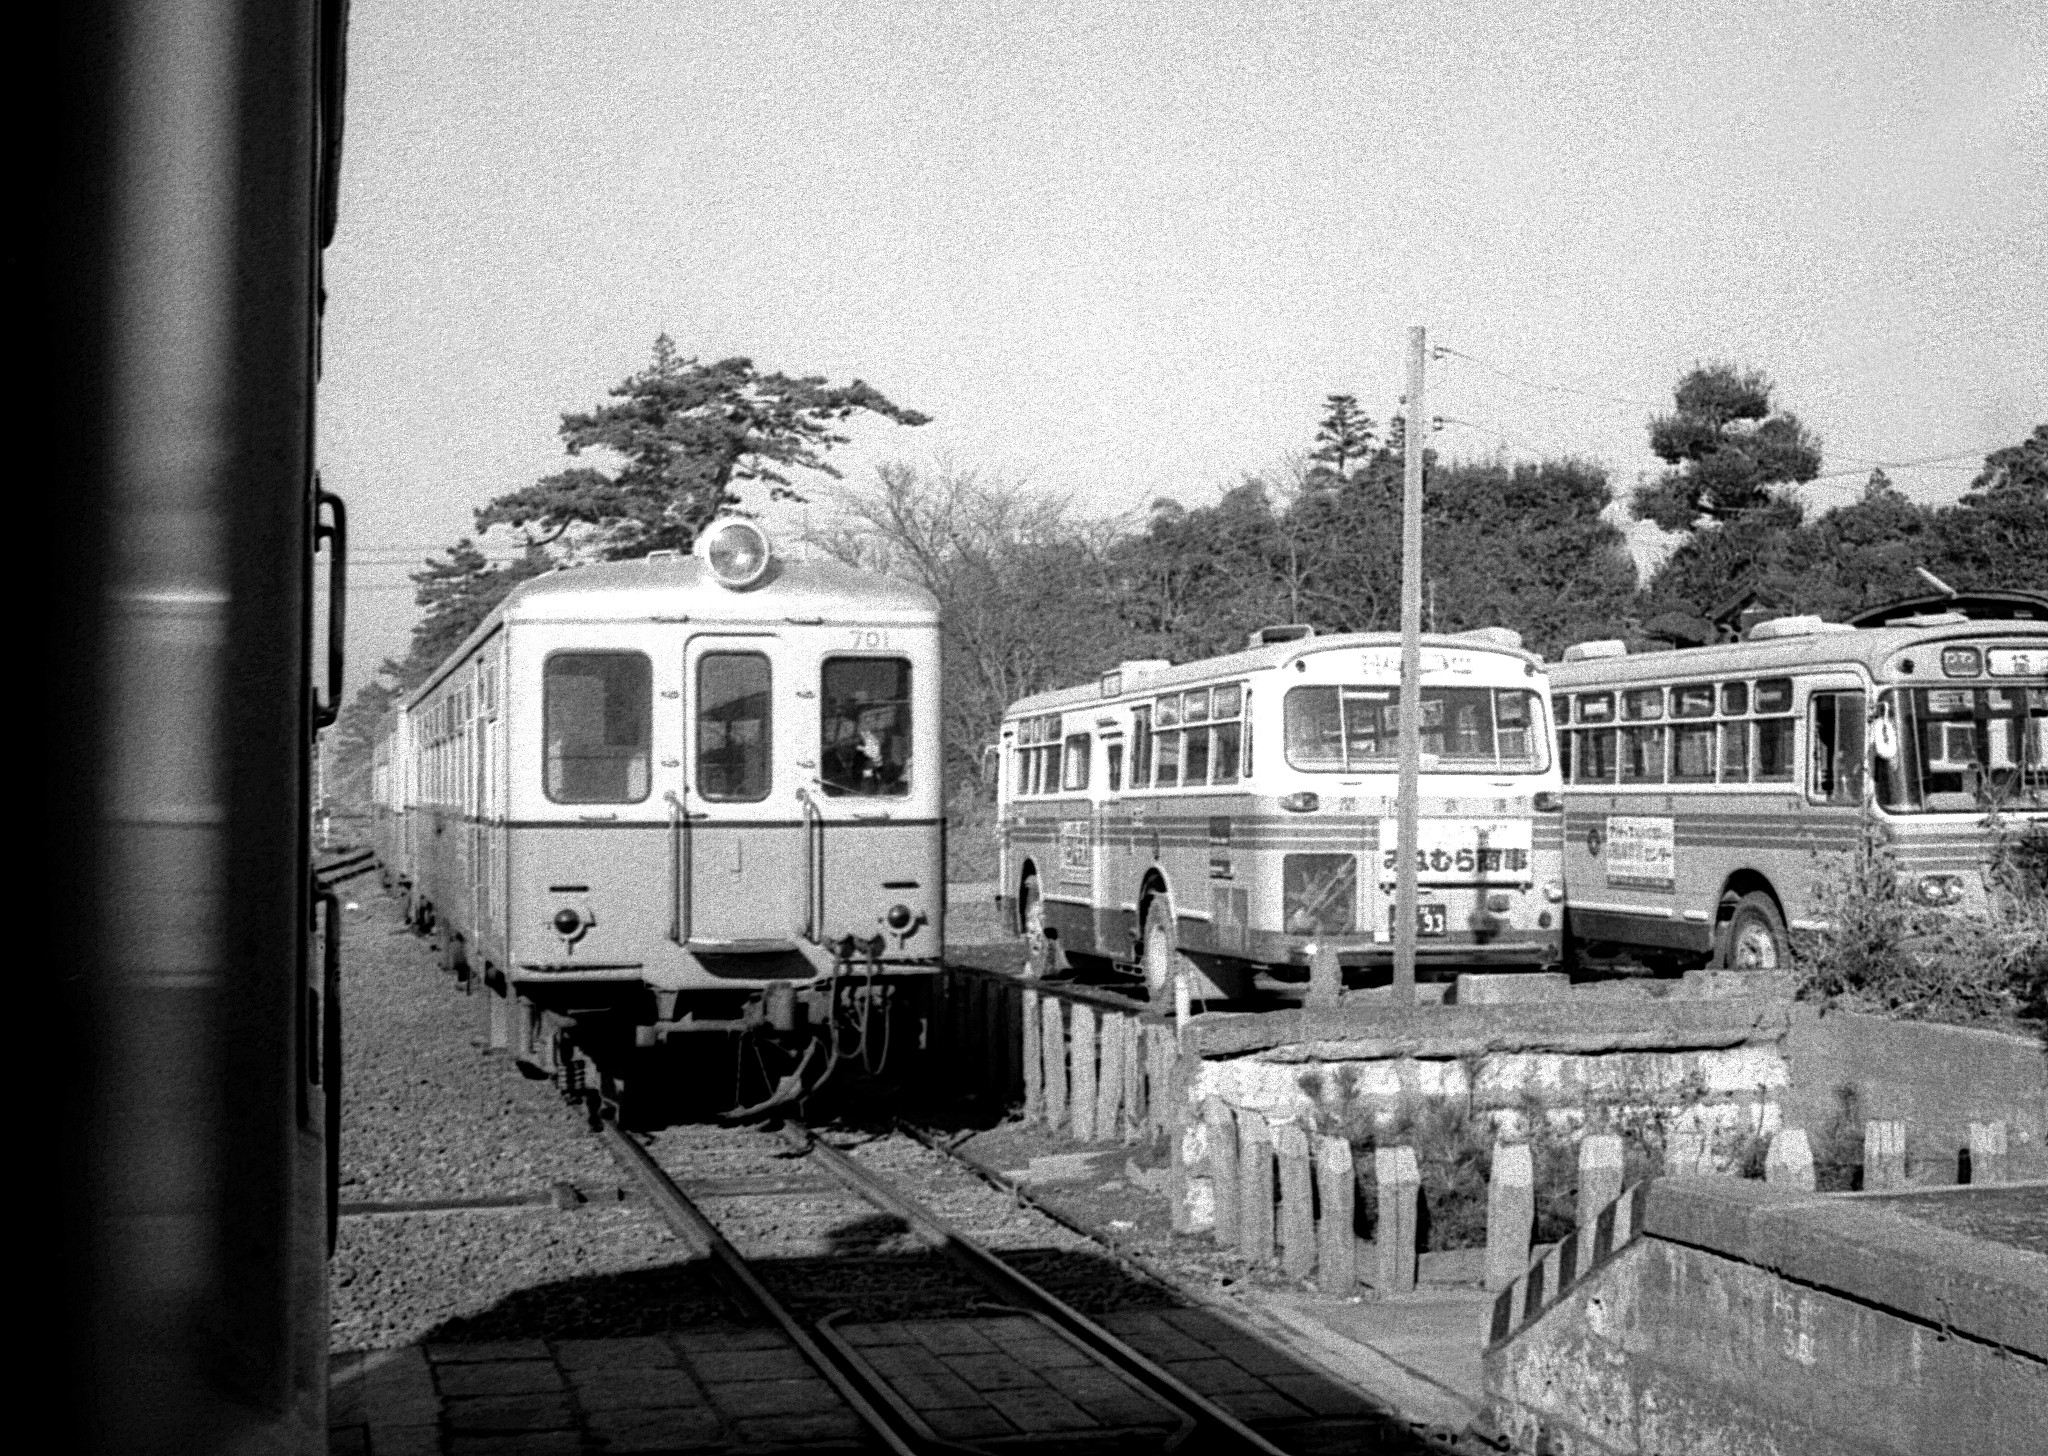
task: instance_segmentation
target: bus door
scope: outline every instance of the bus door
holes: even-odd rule
[[[685,650],[683,694],[685,725],[683,792],[669,801],[671,875],[677,902],[672,910],[673,938],[687,946],[709,948],[788,939],[797,898],[789,876],[802,859],[800,836],[790,805],[794,784],[776,782],[777,700],[792,685],[776,683],[779,663],[772,636],[701,636],[690,638]]]
[[[1801,793],[1796,800],[1798,831],[1785,846],[1796,853],[1776,855],[1786,879],[1778,884],[1786,920],[1796,928],[1817,924],[1820,916],[1812,897],[1824,863],[1855,848],[1870,780],[1868,766],[1868,713],[1872,701],[1862,680],[1852,672],[1835,672],[1799,681],[1803,707],[1804,760],[1798,769]]]
[[[1103,725],[1097,735],[1097,766],[1092,778],[1092,838],[1091,887],[1095,948],[1098,954],[1122,957],[1130,954],[1130,944],[1118,898],[1119,885],[1129,882],[1123,873],[1129,834],[1121,832],[1122,806],[1120,802],[1128,769],[1126,738],[1121,724]]]

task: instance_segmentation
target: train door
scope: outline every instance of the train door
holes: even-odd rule
[[[738,946],[790,938],[801,855],[800,833],[790,804],[794,783],[777,783],[778,762],[786,775],[792,755],[776,752],[776,733],[789,733],[796,724],[778,721],[777,704],[786,702],[794,684],[778,682],[777,639],[769,636],[705,635],[689,639],[684,660],[685,768],[682,798],[671,803],[682,893],[677,910],[679,941],[695,947]]]

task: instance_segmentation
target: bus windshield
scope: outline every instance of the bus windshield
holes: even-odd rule
[[[1421,699],[1421,751],[1435,771],[1540,771],[1547,766],[1546,734],[1540,731],[1537,693],[1520,689],[1424,686]],[[1386,772],[1398,767],[1399,689],[1391,687],[1301,685],[1287,692],[1284,711],[1286,757],[1291,768],[1312,772]]]
[[[1975,812],[2006,808],[2028,810],[2048,807],[2048,689],[2015,685],[1920,687],[1886,691],[1882,711],[1894,730],[1880,736],[1877,776],[1878,803],[1889,812]]]

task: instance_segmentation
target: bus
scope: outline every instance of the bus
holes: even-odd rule
[[[1955,610],[1872,616],[1883,625],[1862,627],[1798,615],[1759,622],[1740,643],[1636,652],[1619,640],[1578,643],[1549,671],[1565,787],[1564,864],[1570,946],[1595,958],[1621,953],[1651,966],[1790,967],[1791,933],[1826,929],[1817,891],[1872,824],[1889,845],[1905,889],[1920,903],[1982,913],[1995,823],[2048,816],[2048,599],[2035,619],[1980,620]]]
[[[1261,971],[1283,981],[1304,979],[1316,946],[1330,946],[1354,983],[1392,967],[1401,645],[1397,633],[1322,635],[1299,625],[1256,632],[1245,651],[1194,662],[1127,661],[1086,684],[1023,698],[1005,712],[999,748],[999,899],[1025,945],[1027,974],[1046,975],[1071,967],[1142,975],[1149,995],[1229,1000],[1249,996]],[[1506,628],[1422,637],[1418,976],[1472,968],[1541,969],[1562,959],[1562,788],[1547,723],[1548,689],[1541,662]]]

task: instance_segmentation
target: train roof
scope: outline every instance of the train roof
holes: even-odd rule
[[[1550,664],[1547,668],[1553,687],[1564,689],[1662,680],[1679,676],[1751,676],[1827,664],[1859,664],[1874,672],[1896,653],[1912,647],[1962,641],[2021,638],[2048,640],[2048,622],[2019,619],[1963,620],[1856,628],[1834,623],[1796,634],[1742,642],[1679,648],[1659,648]]]
[[[522,582],[406,700],[408,709],[433,691],[450,670],[505,624],[646,621],[684,621],[739,625],[838,624],[884,627],[934,626],[940,620],[937,599],[920,586],[830,561],[774,557],[760,581],[740,591],[720,585],[703,560],[675,553],[655,553],[645,558],[560,569]]]
[[[1072,687],[1046,691],[1017,700],[1004,712],[1007,718],[1078,707],[1133,696],[1284,666],[1296,660],[1328,652],[1366,648],[1401,648],[1401,635],[1395,631],[1327,635],[1249,648],[1235,653],[1179,664],[1146,668],[1130,662],[1107,671],[1123,671],[1123,690],[1107,697],[1100,691],[1100,679]],[[1423,649],[1481,652],[1519,661],[1537,672],[1543,671],[1542,661],[1532,653],[1477,636],[1424,633],[1420,638]]]

